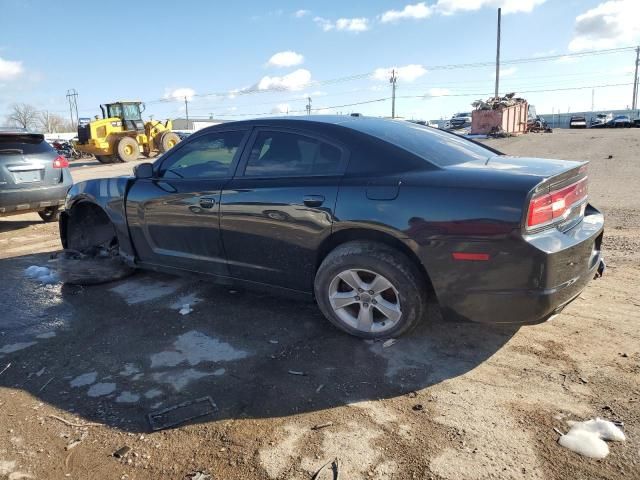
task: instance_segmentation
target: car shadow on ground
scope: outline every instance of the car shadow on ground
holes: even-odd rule
[[[100,422],[132,432],[149,431],[148,413],[209,396],[219,410],[191,422],[208,422],[220,419],[283,417],[305,412],[318,411],[361,401],[395,397],[462,375],[486,361],[514,335],[518,328],[447,322],[434,318],[392,345],[353,338],[333,328],[312,304],[259,293],[230,290],[204,282],[142,272],[119,282],[89,287],[42,285],[24,277],[24,267],[47,262],[48,255],[41,254],[0,260],[0,269],[5,275],[6,294],[0,298],[0,308],[4,313],[0,328],[0,369],[9,363],[13,364],[0,378],[0,386],[27,391],[36,398],[92,422]],[[182,316],[178,310],[188,303],[193,312]],[[430,306],[433,318],[438,316],[437,306]]]
[[[43,224],[43,221],[39,220],[14,220],[9,217],[4,217],[0,222],[0,233],[15,231],[27,228],[33,225]]]

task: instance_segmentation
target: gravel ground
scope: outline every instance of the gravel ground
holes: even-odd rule
[[[508,154],[590,160],[591,201],[607,214],[605,253],[609,268],[604,279],[592,282],[579,298],[552,321],[538,326],[497,328],[467,323],[446,323],[436,319],[389,347],[344,336],[328,325],[313,305],[247,292],[233,291],[188,279],[143,273],[113,284],[84,288],[39,285],[23,276],[27,265],[47,265],[48,253],[60,249],[56,226],[40,223],[36,214],[0,219],[0,268],[4,285],[0,305],[0,478],[182,479],[196,472],[210,473],[214,479],[307,479],[326,462],[338,458],[341,480],[376,479],[592,479],[640,478],[640,333],[640,255],[640,129],[597,131],[562,131],[487,142]],[[567,421],[598,417],[625,422],[626,443],[610,443],[610,456],[597,462],[559,447],[555,430],[567,431]],[[151,432],[146,414],[209,396],[217,410],[177,427]],[[130,165],[102,166],[89,162],[72,168],[75,180],[105,175],[119,175],[130,172]],[[184,317],[177,312],[185,302],[195,310]],[[119,459],[112,454],[126,445],[130,450]],[[160,418],[170,422],[172,410]]]

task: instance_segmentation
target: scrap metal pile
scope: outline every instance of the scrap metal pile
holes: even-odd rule
[[[528,103],[524,98],[515,97],[515,92],[512,93],[509,93],[502,97],[492,97],[486,100],[477,100],[472,103],[472,106],[477,110],[494,110],[509,107],[518,104]]]

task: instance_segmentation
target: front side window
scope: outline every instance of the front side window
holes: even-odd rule
[[[194,179],[201,178],[216,178],[230,176],[231,172],[231,166],[246,131],[231,131],[229,132],[218,132],[206,134],[187,141],[162,164],[161,177],[168,178]]]
[[[245,176],[298,176],[331,175],[339,173],[342,153],[340,149],[334,146],[316,139],[293,133],[281,132],[271,132],[263,131],[258,134],[252,148],[245,170]]]
[[[113,104],[108,106],[108,114],[109,118],[122,118],[123,114],[122,108],[121,104]]]

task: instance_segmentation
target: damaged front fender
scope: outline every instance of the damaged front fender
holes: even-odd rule
[[[69,241],[70,237],[70,219],[74,214],[81,214],[80,210],[76,210],[81,204],[86,202],[95,206],[103,211],[107,216],[115,231],[121,257],[129,264],[133,265],[135,257],[135,251],[130,238],[126,220],[125,199],[131,182],[135,180],[131,177],[115,177],[111,178],[89,180],[75,184],[69,191],[65,203],[65,210],[61,215],[59,224],[62,243],[64,248],[73,248]]]

